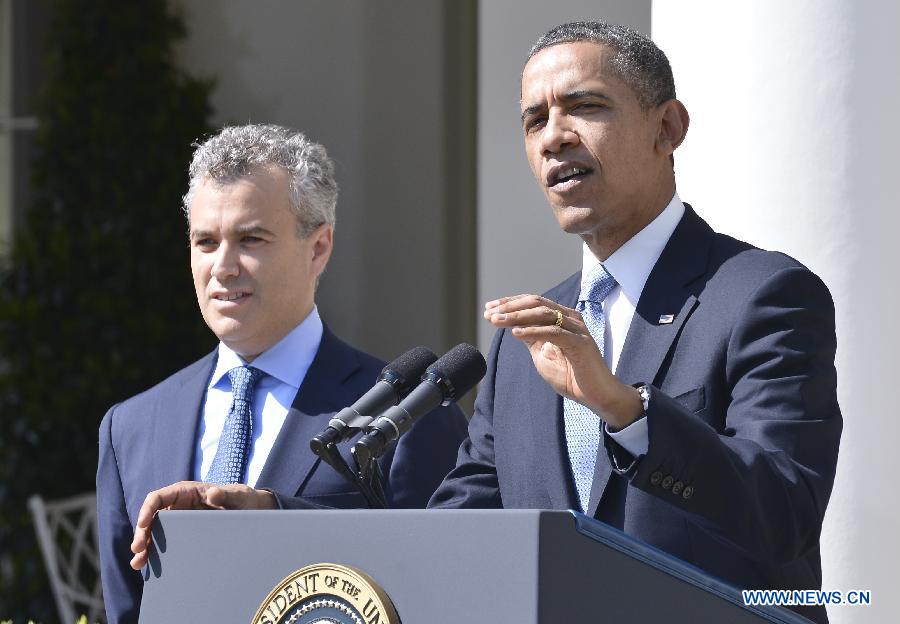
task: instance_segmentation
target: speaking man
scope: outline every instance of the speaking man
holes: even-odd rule
[[[332,251],[337,191],[332,164],[323,147],[295,131],[271,124],[226,128],[197,147],[190,168],[190,185],[183,202],[189,225],[191,269],[201,315],[220,342],[215,351],[143,393],[111,408],[101,423],[97,483],[99,538],[104,596],[109,622],[137,622],[142,586],[139,569],[146,560],[146,547],[132,558],[132,541],[142,504],[150,492],[166,486],[182,507],[209,508],[228,507],[228,496],[249,492],[271,497],[264,488],[296,496],[320,506],[348,508],[365,506],[363,497],[310,451],[309,440],[325,428],[334,413],[357,399],[374,384],[384,363],[343,343],[321,322],[315,303],[315,289]],[[382,461],[388,503],[395,507],[423,507],[451,466],[465,431],[465,419],[456,407],[436,410],[420,420]],[[152,498],[144,522],[145,528],[163,502]]]
[[[743,588],[818,588],[821,584],[819,533],[833,482],[842,423],[836,396],[834,311],[824,283],[797,261],[714,232],[676,193],[673,154],[686,135],[689,114],[676,97],[670,66],[664,54],[646,37],[625,27],[582,21],[551,29],[533,46],[521,80],[521,119],[527,159],[562,229],[584,240],[582,269],[543,295],[506,296],[486,304],[484,317],[498,328],[488,358],[488,370],[455,468],[432,499],[431,507],[576,508]],[[823,607],[804,614],[827,622]]]

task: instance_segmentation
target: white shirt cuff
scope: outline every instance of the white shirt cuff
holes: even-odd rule
[[[649,439],[647,423],[647,417],[643,416],[617,432],[613,432],[609,430],[608,425],[604,422],[604,430],[612,439],[635,457],[647,454],[649,443]]]

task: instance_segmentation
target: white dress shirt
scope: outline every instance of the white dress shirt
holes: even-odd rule
[[[648,277],[685,211],[683,204],[676,193],[663,211],[651,222],[607,258],[603,265],[617,283],[602,305],[605,318],[604,359],[614,374],[637,305]],[[606,433],[611,436],[623,447],[635,456],[646,454],[649,443],[646,418],[643,417],[618,432],[612,432],[605,427]],[[587,292],[590,286],[585,277],[601,262],[584,243],[581,293]]]
[[[323,326],[315,305],[309,315],[279,342],[253,360],[251,365],[267,374],[256,385],[251,405],[252,423],[252,436],[247,475],[247,484],[254,487],[299,389],[318,350],[323,334]],[[212,465],[232,402],[231,384],[227,374],[230,369],[245,365],[246,361],[220,341],[216,365],[208,384],[196,446],[193,479],[202,481]]]

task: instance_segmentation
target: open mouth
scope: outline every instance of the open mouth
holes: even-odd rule
[[[552,188],[564,185],[567,183],[581,180],[588,176],[593,170],[583,167],[571,166],[552,171],[548,177],[548,187]]]
[[[246,298],[250,296],[250,293],[240,292],[236,292],[232,293],[222,293],[214,295],[213,299],[220,301],[226,302],[230,302],[239,301]]]

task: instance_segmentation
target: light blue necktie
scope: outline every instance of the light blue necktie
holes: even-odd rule
[[[602,420],[588,408],[570,399],[563,397],[565,434],[571,467],[582,510],[587,511],[599,445]],[[599,264],[589,275],[587,294],[583,289],[576,308],[581,313],[586,326],[602,354],[604,354],[605,319],[602,307],[603,302],[617,284],[614,278],[608,273],[603,265]]]
[[[245,475],[252,438],[252,423],[251,406],[254,386],[266,374],[258,369],[247,365],[228,370],[228,374],[232,387],[232,405],[225,424],[214,459],[205,480],[207,482],[221,484],[244,483]]]

